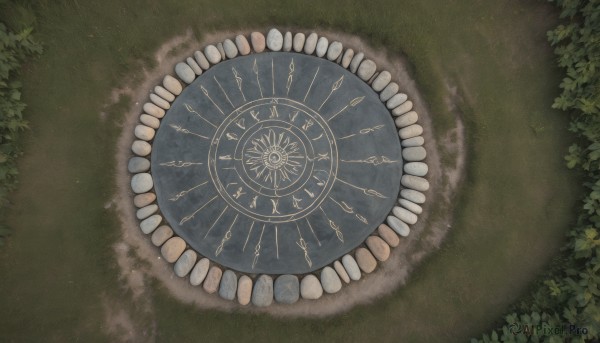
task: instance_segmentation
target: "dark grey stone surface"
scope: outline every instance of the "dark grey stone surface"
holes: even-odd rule
[[[402,171],[402,160],[399,138],[390,114],[375,92],[355,75],[330,61],[297,53],[278,52],[248,55],[219,63],[199,76],[172,104],[154,138],[151,167],[158,202],[162,213],[175,232],[199,253],[224,266],[247,273],[292,274],[306,273],[323,267],[359,245],[386,217],[398,196]]]

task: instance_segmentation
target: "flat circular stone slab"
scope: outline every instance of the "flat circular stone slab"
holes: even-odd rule
[[[195,78],[170,105],[153,138],[151,164],[153,186],[161,213],[177,235],[201,255],[227,268],[251,274],[303,274],[321,269],[356,248],[385,220],[398,197],[403,168],[400,138],[389,111],[370,86],[350,71],[327,59],[290,52],[269,52],[240,56],[222,61],[217,48],[210,46],[204,50],[207,59],[215,65]],[[376,65],[360,56],[360,76],[367,79],[374,75]],[[266,39],[269,49],[281,49],[281,33],[273,31]],[[264,36],[250,37],[254,48],[264,46]],[[332,44],[330,58],[338,58],[342,53],[337,44]],[[147,192],[152,184],[135,186],[134,191]],[[388,76],[383,75],[377,83],[377,88],[383,88]],[[234,42],[222,45],[233,56]],[[193,76],[187,68],[180,67],[186,77],[189,82]],[[254,286],[255,291],[264,288],[260,277]],[[319,55],[328,51],[322,39]],[[177,91],[169,78],[168,90]],[[266,292],[261,304],[268,303]],[[333,268],[330,274],[339,280]]]

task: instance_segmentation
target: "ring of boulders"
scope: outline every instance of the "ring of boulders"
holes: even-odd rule
[[[343,285],[360,280],[363,275],[375,272],[378,262],[385,262],[390,257],[390,248],[398,246],[410,233],[410,226],[416,223],[426,197],[424,193],[429,190],[429,182],[424,178],[428,172],[428,166],[423,162],[426,158],[422,126],[417,124],[418,116],[406,94],[400,92],[399,85],[392,81],[391,72],[377,69],[375,62],[367,58],[363,53],[344,48],[340,41],[331,42],[325,37],[312,33],[307,36],[303,33],[282,33],[276,29],[271,29],[266,36],[259,32],[252,32],[248,37],[240,35],[206,47],[176,65],[174,75],[165,75],[161,85],[156,85],[145,104],[134,132],[136,138],[131,148],[135,156],[131,157],[128,164],[128,171],[132,174],[131,187],[135,195],[133,202],[138,209],[136,213],[140,228],[160,250],[163,257],[168,263],[174,263],[174,273],[180,278],[189,277],[190,285],[201,286],[208,293],[216,293],[225,300],[236,301],[241,305],[269,306],[274,301],[283,304],[293,304],[300,299],[313,300],[321,298],[324,293],[332,294],[339,292]],[[171,104],[188,84],[212,66],[223,60],[266,51],[281,51],[302,53],[317,56],[337,63],[350,71],[369,84],[389,110],[395,121],[401,142],[404,174],[401,179],[400,199],[383,224],[355,250],[318,271],[304,275],[248,275],[224,268],[197,253],[164,222],[157,204],[150,167],[150,156],[154,135]]]

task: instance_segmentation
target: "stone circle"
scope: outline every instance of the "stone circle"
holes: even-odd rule
[[[313,33],[273,30],[242,34],[202,47],[191,56],[173,66],[173,74],[165,76],[149,96],[134,132],[133,155],[128,164],[140,228],[161,251],[163,258],[174,265],[175,274],[215,296],[244,305],[263,307],[275,302],[289,306],[300,301],[314,301],[340,291],[343,286],[369,276],[410,233],[410,225],[416,224],[429,188],[427,158],[422,126],[408,94],[403,93],[391,72],[379,69],[376,63],[362,52],[345,47],[344,43]]]

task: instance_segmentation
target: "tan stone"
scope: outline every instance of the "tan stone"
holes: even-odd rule
[[[246,305],[250,303],[252,292],[253,283],[251,278],[245,275],[243,275],[239,278],[237,292],[237,296],[238,302],[242,305]]]
[[[215,266],[212,266],[209,271],[203,284],[203,287],[206,292],[210,294],[214,293],[218,290],[220,282],[222,275],[222,271],[219,267]]]
[[[375,236],[371,236],[366,239],[366,244],[373,255],[380,261],[385,261],[389,258],[390,252],[390,248],[388,244],[384,240],[379,237]]]
[[[168,240],[161,248],[161,253],[163,257],[166,261],[170,263],[174,263],[181,255],[185,249],[186,245],[185,241],[179,237],[173,237]]]
[[[262,52],[265,50],[266,42],[265,37],[262,33],[258,32],[253,32],[250,34],[250,38],[253,50],[258,53]]]
[[[365,248],[357,248],[355,255],[357,264],[361,270],[365,273],[370,273],[374,271],[377,265],[375,257]]]
[[[386,243],[392,247],[394,247],[398,246],[400,241],[399,238],[395,232],[388,226],[384,224],[380,224],[378,228],[378,234],[383,238]]]

